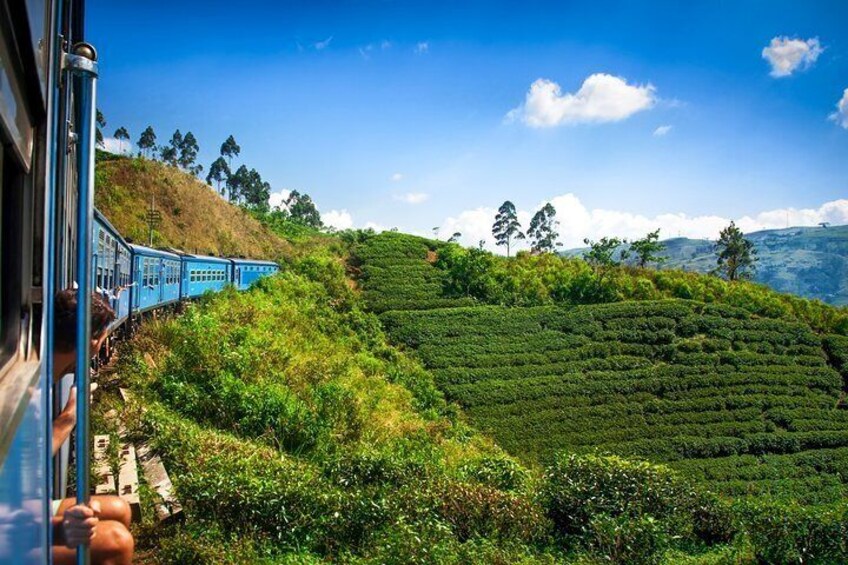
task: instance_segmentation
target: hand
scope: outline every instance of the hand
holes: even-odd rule
[[[89,545],[96,534],[96,527],[99,522],[100,508],[98,501],[92,500],[89,505],[78,504],[66,510],[63,514],[63,519],[64,541],[67,547],[73,549],[80,545]]]

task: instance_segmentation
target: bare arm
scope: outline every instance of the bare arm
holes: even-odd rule
[[[70,392],[68,401],[64,409],[56,418],[53,423],[52,438],[52,452],[55,457],[61,447],[67,440],[74,428],[76,423],[76,387],[72,387]]]

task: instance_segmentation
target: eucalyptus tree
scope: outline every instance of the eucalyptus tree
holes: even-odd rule
[[[145,156],[152,157],[156,147],[156,135],[151,125],[149,125],[141,134],[137,142],[139,149]]]
[[[527,236],[531,241],[531,251],[538,253],[553,252],[556,246],[561,245],[556,241],[558,238],[557,228],[560,223],[555,219],[556,211],[552,204],[548,203],[536,212],[532,218],[527,232]]]
[[[120,151],[122,154],[126,152],[124,148],[124,143],[130,139],[129,131],[123,126],[117,129],[114,133],[114,138],[119,141],[120,145]]]
[[[505,201],[500,207],[495,217],[495,221],[492,227],[492,232],[498,246],[506,246],[507,254],[508,258],[510,255],[510,250],[513,239],[525,239],[525,235],[521,230],[521,226],[518,220],[516,210],[514,204],[509,201]]]

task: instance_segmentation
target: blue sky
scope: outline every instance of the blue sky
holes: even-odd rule
[[[848,4],[841,2],[656,2],[567,3],[559,2],[244,2],[236,11],[223,2],[114,2],[88,0],[88,36],[101,53],[100,106],[108,119],[107,134],[125,125],[134,139],[150,123],[164,143],[175,128],[192,131],[201,144],[200,161],[208,168],[225,136],[233,133],[243,149],[239,161],[257,169],[277,191],[296,189],[312,194],[325,216],[338,225],[392,227],[429,234],[438,225],[443,238],[458,230],[470,244],[486,236],[495,210],[506,198],[514,201],[525,221],[543,201],[557,205],[564,244],[570,247],[586,237],[631,236],[661,226],[665,235],[709,236],[730,218],[750,229],[827,221],[848,223],[848,63]]]

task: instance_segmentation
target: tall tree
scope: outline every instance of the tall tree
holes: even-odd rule
[[[229,202],[235,203],[239,202],[244,196],[244,188],[248,181],[249,172],[245,165],[241,165],[236,171],[229,175],[226,181],[226,185],[228,193]]]
[[[245,205],[252,209],[262,211],[268,211],[269,208],[268,203],[271,189],[270,184],[262,180],[261,175],[254,169],[252,169],[245,174],[242,190]]]
[[[319,228],[323,227],[319,212],[309,195],[300,193],[294,189],[290,194],[285,203],[291,218],[297,222],[315,228]]]
[[[223,196],[226,189],[226,184],[223,192],[221,188],[221,183],[227,180],[231,173],[228,163],[223,157],[219,157],[214,161],[212,162],[209,172],[206,178],[206,182],[211,185],[213,181],[216,183],[217,190]]]
[[[137,143],[140,151],[147,157],[152,157],[152,154],[156,147],[156,135],[151,125],[149,125],[142,133]]]
[[[178,161],[180,166],[184,169],[190,172],[194,172],[195,168],[193,166],[196,160],[199,150],[199,146],[194,135],[190,131],[186,133],[179,146],[179,154]]]
[[[225,141],[222,145],[220,151],[221,156],[227,158],[229,166],[232,166],[232,158],[237,157],[240,153],[240,147],[232,135],[230,135]]]
[[[124,146],[124,142],[129,140],[130,136],[128,130],[122,126],[115,131],[114,134],[115,139],[119,141],[120,145],[120,150],[121,154],[126,153]]]
[[[517,218],[517,213],[514,204],[510,201],[505,201],[500,207],[495,217],[495,221],[492,227],[492,232],[498,246],[506,246],[508,258],[510,255],[511,243],[513,239],[525,239],[525,235],[521,232],[521,226]]]
[[[548,202],[532,218],[526,235],[531,239],[531,251],[538,253],[553,252],[556,246],[560,245],[555,241],[559,238],[556,230],[559,222],[555,220],[556,212],[555,208]]]
[[[102,132],[102,128],[105,128],[107,124],[104,115],[98,108],[96,111],[96,145],[100,147],[104,147],[104,138]]]
[[[179,158],[181,149],[183,142],[183,136],[178,128],[173,134],[167,145],[160,148],[160,154],[164,162],[172,166],[177,166],[179,163]]]
[[[637,260],[637,265],[642,268],[646,267],[648,263],[655,263],[659,264],[665,262],[667,258],[660,255],[665,249],[665,245],[659,241],[659,236],[660,228],[649,233],[641,239],[635,240],[630,243],[630,250],[636,254]]]
[[[723,229],[716,244],[717,264],[715,271],[723,275],[730,281],[750,278],[755,270],[756,250],[753,243],[745,238],[741,230],[731,221],[730,225]]]

